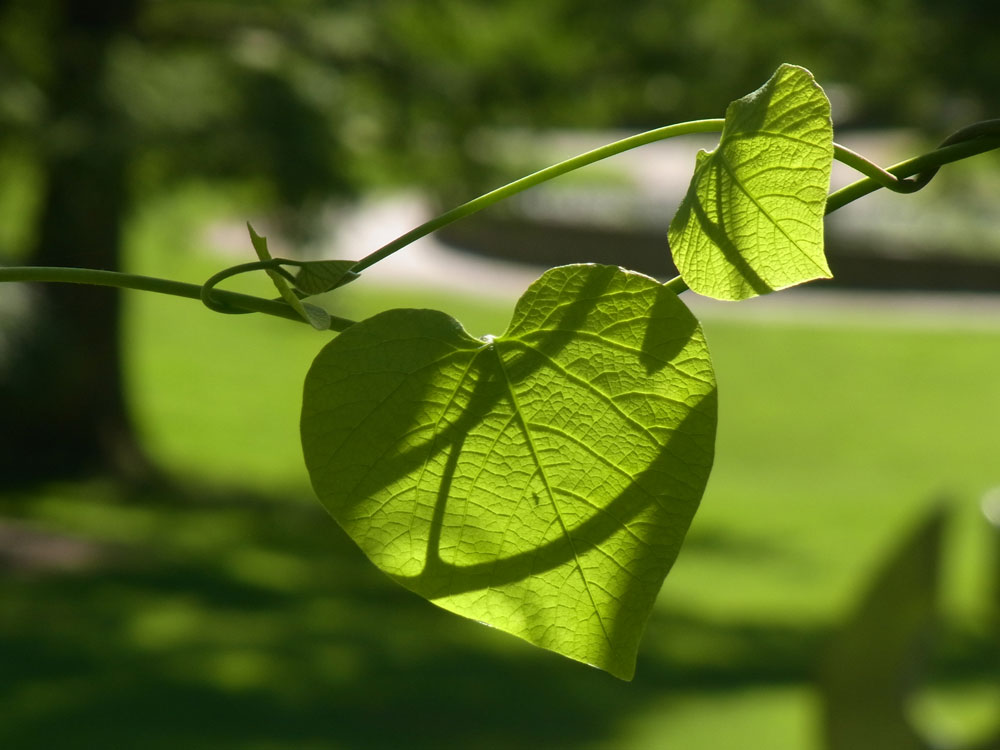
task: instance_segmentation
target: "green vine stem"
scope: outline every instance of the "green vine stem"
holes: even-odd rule
[[[217,283],[236,274],[257,270],[276,270],[287,276],[280,264],[293,262],[275,259],[241,264],[220,271],[202,285],[96,269],[49,267],[0,267],[0,282],[52,282],[89,284],[147,291],[200,300],[211,309],[224,313],[258,312],[304,323],[300,315],[285,302],[216,289]],[[825,212],[830,213],[881,188],[906,193],[915,192],[928,183],[942,165],[1000,148],[1000,120],[986,120],[966,127],[949,136],[937,149],[884,169],[840,144],[834,144],[834,157],[864,174],[865,178],[832,193],[828,196]],[[707,119],[681,123],[644,132],[586,152],[526,176],[460,205],[412,229],[358,261],[351,270],[358,273],[432,232],[524,190],[587,165],[643,145],[681,135],[720,132],[724,119]],[[343,331],[355,321],[330,315],[330,330]],[[679,276],[665,283],[677,295],[689,288]]]
[[[45,282],[90,284],[154,292],[199,300],[211,309],[222,313],[259,312],[304,323],[299,314],[284,302],[219,290],[215,285],[226,278],[241,273],[270,268],[269,262],[256,261],[225,269],[214,275],[203,286],[156,278],[103,270],[53,267],[0,267],[0,282]],[[571,171],[634,148],[671,137],[691,134],[719,132],[724,124],[724,119],[716,118],[675,124],[635,135],[581,154],[526,176],[450,210],[409,231],[360,260],[351,270],[358,273],[422,237],[512,195]],[[354,321],[332,315],[330,329],[337,331],[346,330]],[[678,293],[687,288],[678,278],[667,283]]]
[[[842,145],[834,143],[834,158],[878,183],[882,187],[898,193],[914,193],[924,185],[908,178],[900,178],[865,157]]]
[[[702,133],[712,133],[721,131],[726,120],[721,118],[685,122],[655,129],[613,142],[558,163],[521,178],[458,206],[428,221],[398,237],[360,260],[351,270],[357,274],[415,241],[445,226],[479,211],[499,201],[554,178],[585,166],[643,145],[678,136]]]
[[[986,120],[966,127],[949,136],[935,151],[885,169],[840,144],[834,143],[834,155],[836,159],[864,174],[867,178],[831,195],[826,208],[827,214],[879,188],[885,188],[902,193],[916,192],[927,184],[941,165],[1000,147],[1000,120]],[[458,206],[408,231],[362,259],[351,268],[354,273],[359,273],[422,237],[517,193],[574,170],[628,150],[657,141],[688,134],[720,132],[725,124],[725,119],[707,119],[682,123],[652,130],[614,142],[571,158],[521,178]],[[678,278],[667,283],[681,291],[687,288]],[[905,179],[917,174],[917,179]]]
[[[215,288],[221,281],[234,276],[258,270],[274,270],[281,274],[291,282],[295,281],[291,276],[281,265],[284,261],[280,259],[268,259],[270,260],[249,262],[226,268],[210,277],[200,288],[200,300],[211,310],[225,314],[241,314],[255,312],[249,309],[236,307],[223,301],[219,296],[219,291]]]
[[[925,186],[937,172],[941,166],[992,150],[1000,148],[1000,118],[976,123],[953,133],[935,150],[884,169],[850,152],[855,157],[863,161],[864,170],[856,164],[841,158],[847,164],[866,174],[866,178],[831,193],[827,200],[826,215],[883,187],[894,189],[890,183],[897,184],[906,178],[917,176],[909,184],[917,187],[903,189],[896,192],[912,192]],[[848,150],[841,147],[839,158]],[[870,174],[865,170],[872,168],[878,172]]]
[[[15,266],[11,267],[0,267],[0,282],[40,282],[85,284],[153,292],[198,300],[202,300],[203,285],[193,284],[157,278],[104,270],[78,268]],[[240,293],[212,289],[213,301],[251,312],[257,312],[299,322],[305,322],[292,308],[283,302]],[[331,315],[330,330],[344,331],[355,321]]]

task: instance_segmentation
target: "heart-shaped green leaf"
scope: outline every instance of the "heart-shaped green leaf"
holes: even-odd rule
[[[433,310],[389,310],[351,327],[323,348],[306,377],[301,428],[306,463],[318,498],[377,566],[408,588],[440,606],[628,679],[633,675],[637,646],[659,589],[680,548],[707,481],[713,457],[716,417],[715,381],[709,355],[697,321],[673,292],[648,277],[607,266],[579,265],[551,269],[519,299],[508,332],[497,338],[474,339],[451,317]]]
[[[829,100],[806,69],[783,64],[762,88],[729,105],[718,149],[698,152],[695,171],[687,193],[669,227],[669,240],[674,260],[687,286],[700,294],[724,300],[740,300],[831,275],[823,250],[823,221],[834,150]]]

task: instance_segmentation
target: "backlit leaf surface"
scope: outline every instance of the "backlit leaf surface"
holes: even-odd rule
[[[548,270],[518,301],[508,332],[496,338],[474,339],[453,318],[434,310],[390,310],[355,325],[330,342],[316,359],[306,379],[301,427],[305,458],[317,496],[377,566],[403,585],[440,606],[628,679],[633,676],[637,646],[659,589],[678,552],[707,481],[713,458],[716,418],[715,382],[707,348],[696,320],[674,293],[650,278],[609,266],[575,265]]]
[[[699,151],[690,187],[670,226],[669,239],[674,261],[688,286],[700,294],[724,300],[740,300],[830,275],[823,248],[823,220],[834,150],[829,100],[806,69],[783,64],[762,88],[729,105],[718,149],[711,152]]]

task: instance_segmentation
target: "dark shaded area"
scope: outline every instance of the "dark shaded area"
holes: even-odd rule
[[[238,516],[249,522],[247,537],[238,544],[290,553],[310,570],[308,580],[279,592],[244,581],[237,572],[224,569],[229,547],[218,548],[213,559],[185,560],[163,547],[151,555],[126,543],[98,574],[36,574],[3,577],[4,610],[0,618],[0,657],[5,669],[0,704],[17,715],[0,713],[0,743],[17,748],[127,744],[141,736],[148,747],[244,747],[272,742],[281,746],[410,747],[504,747],[514,738],[529,746],[569,747],[608,736],[639,696],[608,676],[525,647],[497,640],[496,634],[437,610],[399,588],[374,570],[318,508],[259,497],[249,509],[246,497],[163,498],[146,498],[160,521],[215,523],[233,511],[233,502],[244,505]],[[181,636],[167,631],[163,643],[136,643],[136,622],[154,611],[185,603],[197,607],[203,620]],[[267,664],[268,676],[243,687],[212,683],[212,665],[235,652]]]
[[[950,256],[909,257],[878,254],[875,250],[866,253],[856,242],[852,242],[850,251],[833,246],[828,251],[830,266],[834,274],[834,279],[821,282],[834,288],[911,291],[1000,292],[1000,263],[987,260]]]
[[[46,511],[38,511],[37,496],[0,495],[0,511],[9,525],[48,526],[52,532],[103,546],[102,562],[73,569],[36,562],[28,568],[0,567],[0,665],[0,746],[22,749],[64,747],[233,748],[260,747],[439,748],[580,747],[612,740],[625,722],[675,694],[749,689],[808,683],[829,631],[776,624],[717,622],[688,612],[656,610],[645,639],[637,679],[630,685],[434,608],[380,575],[314,502],[181,485],[143,496],[141,512],[130,495],[98,484],[49,489]],[[992,645],[971,633],[943,631],[949,654],[964,654],[938,665],[952,675],[988,678]],[[101,530],[66,508],[112,507]],[[719,554],[728,554],[726,539],[710,540]],[[197,530],[217,536],[212,543],[197,543]]]
[[[32,290],[30,312],[12,336],[16,344],[0,367],[0,403],[4,404],[4,429],[0,431],[0,475],[8,481],[43,476],[52,471],[71,476],[85,471],[114,472],[126,477],[146,473],[148,466],[126,408],[118,350],[120,308],[118,295],[111,290],[71,285],[44,285]],[[53,47],[47,86],[51,122],[59,124],[42,157],[46,176],[34,247],[27,260],[32,265],[93,267],[114,270],[120,268],[121,235],[128,202],[125,183],[128,154],[119,121],[103,90],[109,50],[116,37],[132,30],[138,4],[122,0],[100,4],[63,2],[53,4],[53,32],[61,42]]]

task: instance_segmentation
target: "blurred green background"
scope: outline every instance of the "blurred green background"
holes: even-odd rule
[[[825,748],[824,719],[845,681],[848,691],[891,683],[885,726],[904,721],[924,738],[897,747],[972,746],[996,734],[1000,720],[1000,499],[1000,304],[995,297],[803,291],[734,307],[692,301],[706,328],[720,383],[720,428],[715,472],[684,549],[663,590],[643,645],[636,680],[629,685],[439,610],[394,585],[369,565],[313,499],[300,454],[297,425],[302,377],[326,336],[280,320],[218,316],[187,300],[127,294],[120,312],[104,296],[63,298],[3,285],[0,296],[0,748],[339,748],[344,747]],[[536,145],[553,133],[628,131],[721,114],[727,102],[761,85],[782,61],[806,65],[831,94],[840,141],[890,132],[888,151],[932,142],[958,126],[1000,112],[1000,14],[995,3],[731,2],[604,4],[571,2],[181,2],[116,0],[88,9],[70,0],[0,1],[0,252],[7,262],[102,266],[199,283],[223,266],[252,258],[240,226],[248,218],[267,226],[276,252],[314,255],[328,248],[331,228],[366,202],[405,192],[445,207],[569,153]],[[518,292],[505,285],[464,287],[444,266],[439,283],[405,284],[400,274],[372,275],[329,298],[332,311],[356,319],[391,306],[434,306],[457,316],[473,334],[502,331]],[[995,257],[1000,161],[985,157],[916,195],[924,212],[950,205],[949,232],[986,239],[944,245],[985,258]],[[564,181],[566,192],[648,198],[612,166],[598,166]],[[873,253],[906,255],[926,234],[903,215],[900,231],[878,235]],[[899,661],[850,646],[910,641]],[[925,524],[942,502],[948,510],[942,539]],[[52,354],[66,340],[82,342],[75,363]],[[649,228],[665,234],[667,210]],[[59,393],[83,393],[67,407]]]

